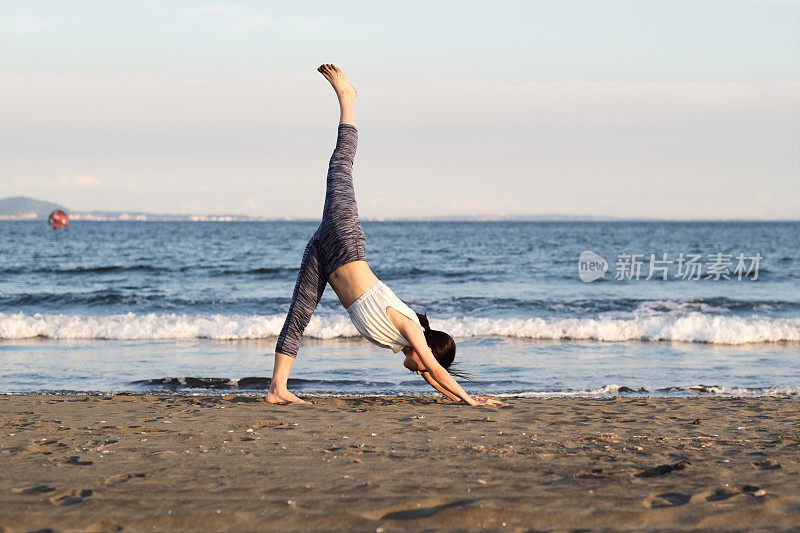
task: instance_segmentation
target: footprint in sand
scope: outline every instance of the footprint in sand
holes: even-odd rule
[[[645,478],[649,478],[662,476],[675,471],[683,470],[689,467],[690,463],[687,461],[682,461],[672,464],[665,464],[650,468],[646,468],[636,473],[634,477]]]
[[[763,460],[765,461],[757,462],[753,463],[756,467],[762,470],[769,470],[780,469],[782,468],[781,464],[775,461],[771,460]]]
[[[26,445],[3,448],[0,452],[1,453],[15,454],[21,452],[27,454],[31,454],[40,453],[45,455],[49,455],[68,447],[69,446],[54,439],[46,440],[35,440]]]
[[[142,478],[146,475],[142,473],[125,473],[111,476],[105,479],[104,482],[105,485],[114,485],[126,482],[131,479],[138,478]]]
[[[706,491],[697,493],[692,496],[691,502],[717,502],[726,500],[738,496],[746,497],[748,496],[758,498],[762,497],[766,495],[766,491],[757,486],[747,485],[721,488],[713,491]]]
[[[574,473],[574,477],[582,479],[600,479],[609,477],[608,473],[604,473],[602,469],[585,469],[575,474]]]
[[[643,502],[644,507],[649,508],[659,508],[680,506],[690,502],[692,495],[688,494],[673,492],[666,492],[668,493],[652,494],[647,496]]]
[[[118,443],[119,441],[115,439],[93,439],[80,444],[75,448],[85,452],[99,452],[101,451],[105,453],[105,447]]]
[[[88,489],[76,489],[72,490],[50,496],[49,501],[54,505],[70,505],[80,503],[86,498],[90,497],[93,492]]]
[[[365,513],[362,514],[367,518],[374,520],[414,520],[429,517],[443,510],[468,506],[478,500],[475,499],[466,499],[453,501],[449,501],[436,499],[429,499],[415,502],[409,502]]]
[[[29,486],[11,489],[14,493],[23,494],[41,494],[51,492],[56,488],[45,485],[33,485]]]
[[[67,447],[69,446],[54,439],[49,440],[39,441],[33,441],[26,451],[36,453],[41,453],[47,455]]]
[[[99,521],[91,524],[81,531],[90,532],[115,532],[123,530],[123,526],[111,522]]]
[[[734,487],[727,487],[711,491],[704,491],[692,494],[671,492],[648,495],[643,501],[644,508],[655,508],[679,506],[689,503],[696,503],[719,502],[738,496],[749,496],[759,498],[766,496],[766,491],[756,486],[748,485]]]
[[[56,463],[56,465],[60,467],[71,466],[88,466],[94,463],[91,461],[83,461],[77,456],[72,456],[65,458],[55,458],[51,460]]]

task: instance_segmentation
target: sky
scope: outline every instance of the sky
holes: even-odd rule
[[[338,110],[333,91],[315,70],[320,63],[337,63],[357,88],[356,113],[360,142],[353,175],[362,218],[454,216],[563,215],[673,218],[800,219],[800,2],[791,0],[421,1],[264,1],[221,3],[198,1],[0,1],[0,197],[22,195],[60,203],[75,211],[120,210],[166,213],[242,214],[270,217],[317,218],[321,215],[327,163],[335,141]]]

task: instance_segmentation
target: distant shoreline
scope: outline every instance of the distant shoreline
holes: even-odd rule
[[[458,223],[513,222],[527,223],[532,222],[563,222],[567,223],[582,222],[637,222],[650,223],[654,222],[671,223],[708,222],[729,223],[762,223],[766,222],[781,223],[799,223],[800,219],[718,218],[689,218],[685,219],[667,218],[605,217],[556,215],[544,216],[493,217],[489,216],[459,217],[374,218],[362,217],[362,222],[447,222]],[[266,217],[254,217],[238,215],[162,215],[138,214],[126,216],[105,216],[90,214],[74,213],[69,215],[72,222],[268,222],[318,222],[320,218]],[[47,221],[46,217],[0,215],[0,222],[32,222],[41,223]]]
[[[192,213],[188,214],[156,213],[114,210],[74,211],[58,204],[21,196],[0,199],[0,221],[46,221],[51,212],[57,209],[68,213],[71,221],[130,222],[317,222],[319,217],[274,217],[227,213],[215,214]],[[800,222],[800,217],[794,219],[788,218],[765,219],[761,218],[683,218],[679,219],[651,217],[622,217],[588,214],[590,215],[550,213],[546,214],[497,214],[425,216],[411,217],[361,217],[361,221],[372,222],[649,222],[653,221],[664,222]]]

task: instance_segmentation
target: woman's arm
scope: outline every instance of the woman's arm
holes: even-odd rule
[[[390,307],[386,310],[389,318],[404,338],[411,344],[428,372],[423,373],[425,380],[435,388],[453,400],[462,400],[471,405],[502,406],[506,404],[495,399],[486,397],[472,397],[468,394],[463,389],[438,362],[432,353],[425,338],[423,329],[409,318]]]
[[[459,399],[464,401],[470,405],[478,405],[479,403],[468,394],[464,390],[437,361],[429,348],[425,339],[423,330],[416,324],[407,318],[397,325],[398,329],[405,339],[409,341],[428,371],[429,376],[445,389],[449,391]]]
[[[447,397],[452,400],[456,401],[460,401],[460,398],[451,392],[440,385],[437,381],[432,378],[428,372],[418,372],[424,378],[427,383]]]

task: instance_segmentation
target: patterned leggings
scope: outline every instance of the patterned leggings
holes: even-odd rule
[[[276,352],[295,357],[300,346],[301,336],[322,296],[329,277],[337,268],[349,262],[366,259],[365,247],[366,241],[362,227],[359,221],[352,176],[352,168],[357,145],[358,136],[356,127],[349,124],[340,124],[338,130],[337,144],[330,161],[327,177],[326,196],[321,224],[306,246],[303,256],[289,311],[276,345]]]

